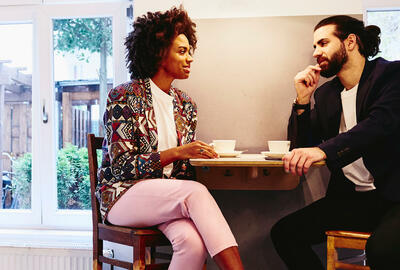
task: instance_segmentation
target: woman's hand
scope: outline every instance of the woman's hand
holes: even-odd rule
[[[187,144],[177,147],[178,153],[178,159],[181,160],[195,158],[218,158],[218,154],[214,151],[213,147],[201,141],[198,140]]]
[[[218,158],[218,155],[211,146],[201,141],[194,141],[194,142],[162,151],[161,150],[160,156],[161,164],[163,167],[175,161],[196,158]]]

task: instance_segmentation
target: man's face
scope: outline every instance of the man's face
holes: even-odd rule
[[[341,70],[343,66],[347,61],[348,58],[344,43],[340,39],[334,35],[334,33],[336,26],[334,25],[327,25],[319,28],[314,32],[314,51],[313,56],[317,61],[321,68],[321,75],[327,78],[335,75]]]

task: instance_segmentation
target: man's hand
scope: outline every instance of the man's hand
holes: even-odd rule
[[[309,66],[305,69],[297,74],[294,79],[294,82],[297,94],[297,100],[299,104],[306,104],[310,102],[311,96],[315,90],[318,84],[320,77],[320,73],[321,69],[319,65],[319,64],[313,66]]]
[[[315,162],[321,161],[326,159],[326,155],[320,148],[316,147],[310,148],[301,148],[293,149],[290,153],[285,155],[282,159],[284,163],[284,168],[286,172],[290,172],[295,175],[301,176],[307,173],[311,165]]]

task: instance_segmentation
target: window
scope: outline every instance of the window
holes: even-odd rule
[[[400,22],[400,10],[367,10],[367,25],[376,25],[380,27],[381,31],[381,36],[380,53],[376,56],[378,57],[380,56],[388,60],[400,60]]]
[[[87,133],[93,133],[98,136],[104,134],[100,115],[104,113],[106,95],[113,85],[112,74],[112,17],[97,17],[89,18],[52,19],[53,24],[54,70],[56,115],[58,120],[57,161],[57,209],[91,210],[90,185],[88,172],[87,159],[86,137]]]
[[[32,42],[33,31],[32,23],[14,23],[0,24],[0,34],[2,41],[0,44],[0,77],[2,78],[0,82],[0,117],[1,121],[0,136],[0,152],[2,156],[0,165],[2,188],[0,209],[31,209],[31,178],[32,170],[31,153],[32,125]]]
[[[0,7],[0,109],[0,151],[2,155],[0,166],[2,187],[0,213],[0,227],[32,227],[89,229],[91,222],[89,186],[86,141],[86,134],[90,132],[102,136],[101,117],[107,91],[114,85],[126,81],[127,73],[125,66],[124,39],[126,35],[128,20],[126,16],[127,1],[117,1],[77,4],[40,4],[36,5]]]

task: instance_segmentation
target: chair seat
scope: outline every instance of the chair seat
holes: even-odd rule
[[[370,237],[371,233],[367,232],[346,231],[338,231],[332,230],[333,231],[328,231],[327,230],[326,235],[330,236],[341,237],[357,238],[366,240]]]
[[[131,227],[119,226],[109,225],[100,223],[99,222],[98,227],[103,229],[110,230],[118,232],[118,231],[124,233],[132,233],[135,235],[161,235],[163,234],[158,228],[154,227],[149,227],[139,228]]]
[[[98,223],[98,229],[99,239],[116,242],[122,244],[129,245],[133,243],[137,237],[143,238],[145,246],[150,246],[157,242],[157,246],[169,246],[171,245],[169,241],[161,231],[156,228],[134,228],[118,226],[109,225]]]
[[[366,270],[371,270],[368,266],[352,264],[344,262],[339,261],[337,253],[336,248],[345,248],[361,250],[365,250],[366,243],[371,234],[372,233],[367,232],[345,231],[325,231],[328,238],[327,245],[327,270],[341,269]]]

